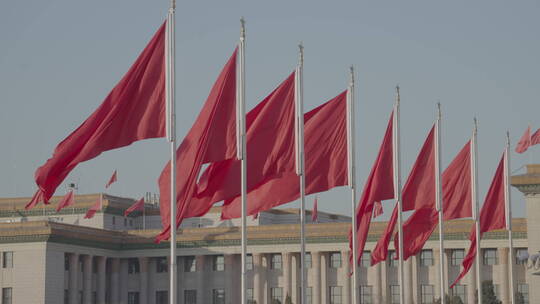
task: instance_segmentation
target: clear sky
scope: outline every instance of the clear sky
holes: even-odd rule
[[[535,131],[540,125],[540,1],[282,1],[230,1],[178,1],[177,18],[177,51],[178,131],[180,140],[190,127],[205,100],[215,78],[237,43],[239,32],[239,17],[244,16],[247,22],[247,101],[249,110],[293,70],[297,60],[297,43],[302,40],[305,46],[305,109],[310,109],[334,96],[346,88],[349,64],[357,68],[357,151],[359,195],[377,152],[394,99],[394,86],[399,83],[402,94],[402,164],[404,180],[435,118],[436,102],[442,102],[443,116],[442,141],[444,167],[470,137],[473,116],[479,119],[479,163],[480,197],[482,201],[505,144],[505,133],[508,129],[515,144],[529,123]],[[33,178],[34,170],[50,157],[55,146],[73,130],[96,108],[133,62],[165,17],[168,6],[168,0],[98,0],[88,1],[54,0],[42,1],[0,1],[0,196],[31,196],[36,188]],[[168,146],[162,138],[138,143],[124,149],[108,152],[77,167],[56,194],[64,194],[68,182],[78,182],[80,193],[102,192],[113,170],[118,169],[119,180],[108,193],[136,198],[148,191],[157,192],[157,178],[168,157]],[[350,215],[349,190],[342,188],[319,195],[319,209]],[[523,155],[511,154],[514,170],[529,162],[540,162],[540,145]],[[515,216],[523,216],[525,211],[522,194],[513,190]],[[394,202],[384,202],[386,215]],[[311,207],[313,198],[309,196],[307,206]]]

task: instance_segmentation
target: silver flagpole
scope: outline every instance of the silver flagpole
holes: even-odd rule
[[[356,220],[356,216],[355,212],[356,208],[356,187],[355,148],[355,111],[354,107],[355,103],[355,97],[354,90],[355,86],[354,67],[350,66],[350,82],[347,97],[347,127],[348,149],[348,179],[351,192],[351,206],[352,214],[351,218],[352,236],[352,254],[353,258],[352,273],[352,283],[353,291],[352,289],[353,304],[357,304],[357,241]]]
[[[399,273],[400,303],[404,304],[404,278],[403,242],[402,219],[402,193],[400,169],[401,165],[400,158],[400,132],[399,127],[400,121],[399,117],[400,111],[400,90],[399,86],[396,86],[396,99],[394,107],[393,120],[393,156],[394,190],[395,199],[397,200],[398,210],[398,232],[399,254]]]
[[[246,142],[245,106],[245,22],[243,18],[241,18],[241,29],[239,47],[239,67],[237,75],[237,157],[241,162],[241,200],[242,206],[241,213],[242,217],[241,222],[241,252],[241,304],[247,304],[246,291],[247,287],[246,282],[247,274],[246,276],[247,242],[247,225],[246,221],[247,211],[247,175]]]
[[[175,19],[174,21],[176,1],[171,0],[171,6],[168,11],[166,30],[166,91],[167,119],[168,123],[167,128],[167,136],[170,143],[170,173],[171,181],[170,191],[170,251],[169,266],[170,284],[169,288],[170,292],[170,304],[177,304],[177,290],[176,286],[177,276],[176,245],[176,216],[177,212],[176,207],[176,139],[175,90]]]
[[[477,164],[477,120],[478,119],[474,118],[474,125],[471,143],[471,186],[473,219],[475,220],[476,242],[476,248],[477,254],[476,263],[477,293],[478,303],[482,303],[481,267],[480,263],[481,251],[481,246],[480,227],[479,204],[477,188],[478,183],[477,180],[478,167]]]
[[[508,258],[509,258],[508,264],[510,268],[509,270],[510,282],[510,292],[511,304],[515,304],[514,281],[513,247],[512,228],[512,221],[511,200],[509,175],[511,171],[510,170],[510,158],[509,154],[510,146],[510,141],[509,132],[507,132],[507,140],[505,152],[504,163],[504,181],[505,203],[506,227],[508,232],[509,252]]]
[[[441,300],[441,304],[445,304],[445,290],[444,261],[444,244],[443,209],[442,193],[441,178],[441,147],[441,140],[440,136],[441,122],[442,115],[441,114],[441,107],[440,103],[437,103],[438,110],[437,117],[435,133],[436,138],[435,145],[435,167],[436,207],[438,212],[439,220],[439,248],[440,254],[439,261],[440,288]]]
[[[295,107],[296,117],[295,122],[296,128],[296,172],[299,177],[300,191],[300,219],[301,257],[301,303],[306,303],[306,279],[305,256],[305,186],[304,163],[304,131],[303,108],[303,63],[304,55],[302,42],[299,45],[299,63],[295,75]]]

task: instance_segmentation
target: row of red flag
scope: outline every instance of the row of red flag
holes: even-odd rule
[[[520,154],[525,152],[529,149],[528,148],[535,145],[540,144],[540,127],[535,133],[531,134],[531,127],[529,126],[524,133],[516,146],[515,151]]]

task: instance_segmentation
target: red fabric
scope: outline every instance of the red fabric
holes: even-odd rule
[[[74,195],[73,190],[70,190],[62,199],[59,203],[56,209],[57,212],[66,207],[70,206],[74,204]]]
[[[539,129],[531,136],[531,140],[530,144],[531,146],[535,145],[540,144],[540,129]]]
[[[480,238],[483,233],[495,230],[506,228],[505,204],[504,159],[504,154],[503,154],[496,171],[482,207],[479,218],[480,222]],[[462,263],[463,269],[457,278],[451,286],[452,289],[467,273],[473,265],[476,254],[476,233],[475,228],[473,225],[470,235],[471,244],[468,252]]]
[[[422,208],[427,208],[434,207],[435,203],[435,126],[433,126],[426,139],[412,168],[408,178],[403,188],[402,198],[403,202],[402,206],[404,211],[414,210],[418,210]],[[375,248],[372,253],[371,258],[372,266],[387,259],[389,243],[397,222],[398,212],[397,205],[394,209],[392,216],[384,232],[377,243]]]
[[[304,115],[304,130],[306,194],[312,194],[324,191],[339,186],[347,185],[347,147],[346,124],[346,92],[342,92],[338,96],[314,109]],[[272,176],[250,190],[248,194],[248,214],[254,214],[293,201],[299,197],[299,179],[294,170],[294,158],[293,165],[288,171]],[[222,212],[222,218],[228,219],[241,217],[241,206],[240,197],[238,196],[226,202]],[[238,179],[229,181],[238,183]],[[248,153],[248,162],[251,157]]]
[[[357,240],[357,252],[363,253],[371,220],[375,202],[394,198],[393,167],[393,113],[392,113],[376,160],[364,187],[364,189],[355,213],[356,219]],[[349,258],[352,264],[352,233],[349,233],[349,241],[350,253]],[[360,262],[361,254],[359,254],[356,263]]]
[[[515,151],[515,152],[520,153],[520,154],[525,152],[531,145],[531,141],[530,126],[529,126],[524,133],[516,146]]]
[[[106,151],[126,146],[136,141],[145,139],[165,136],[165,59],[164,55],[165,45],[165,24],[163,24],[126,74],[113,89],[96,111],[56,147],[53,156],[35,172],[35,179],[39,189],[25,209],[30,209],[42,200],[46,204],[58,187],[70,172],[80,163],[94,158]]]
[[[144,205],[145,203],[144,198],[142,198],[136,202],[129,207],[129,208],[125,210],[124,215],[126,217],[130,214],[135,211],[141,211],[144,209]]]
[[[116,169],[108,182],[105,187],[106,188],[107,188],[112,184],[117,181],[117,172]]]
[[[189,203],[196,190],[196,182],[203,164],[236,157],[236,125],[235,121],[236,111],[236,67],[237,49],[227,62],[213,86],[208,97],[195,122],[186,136],[176,151],[176,192],[177,217],[176,222],[177,227],[183,219],[187,217],[192,213],[197,213],[197,208],[208,208],[212,207]],[[157,243],[170,237],[170,160],[164,168],[158,180],[160,195],[160,212],[163,230],[156,238]]]
[[[85,215],[84,219],[89,219],[93,218],[93,217],[97,211],[101,209],[102,205],[102,198],[100,197],[95,203],[93,206],[88,209]]]
[[[318,208],[317,203],[318,201],[316,196],[315,198],[313,207],[312,216],[312,222],[318,222]]]
[[[443,210],[444,220],[471,217],[471,206],[472,202],[471,197],[471,157],[470,140],[466,144],[442,174],[442,190]],[[425,243],[429,238],[436,227],[438,223],[438,214],[433,204],[431,208],[426,208],[415,211],[403,225],[403,241],[404,247],[403,251],[405,260],[421,251]],[[395,248],[399,248],[397,234],[394,238]],[[396,257],[400,256],[397,253]]]
[[[376,201],[374,205],[373,216],[373,218],[376,218],[384,213],[383,206],[382,208],[382,203],[380,201]]]

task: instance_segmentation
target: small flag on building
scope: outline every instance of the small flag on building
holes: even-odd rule
[[[117,181],[117,172],[116,169],[113,173],[113,174],[106,185],[105,188],[107,188],[112,184]]]

